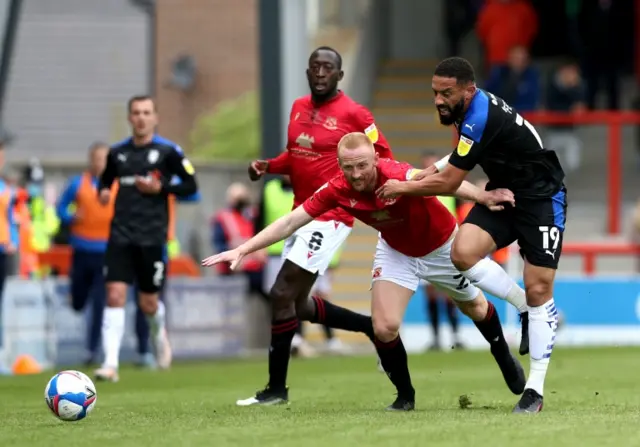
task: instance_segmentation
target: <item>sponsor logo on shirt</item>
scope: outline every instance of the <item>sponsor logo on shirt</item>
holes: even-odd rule
[[[460,136],[459,142],[456,150],[457,150],[458,155],[462,157],[466,156],[470,151],[471,148],[474,142],[470,139],[463,136]]]
[[[311,149],[313,145],[315,142],[314,137],[312,137],[305,133],[302,133],[297,137],[296,142],[299,146],[304,148]]]

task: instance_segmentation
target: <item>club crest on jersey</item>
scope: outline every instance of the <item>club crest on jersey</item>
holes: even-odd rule
[[[159,152],[155,149],[153,149],[149,151],[147,159],[150,164],[154,164],[158,161],[159,157]]]
[[[379,132],[374,122],[364,130],[364,132],[371,142],[375,144],[378,140],[379,136]]]
[[[469,153],[474,141],[461,135],[459,141],[458,145],[456,150],[459,156],[463,157],[467,155]]]
[[[315,142],[314,137],[312,137],[305,133],[302,133],[297,137],[296,142],[299,146],[304,148],[311,149],[313,145]]]
[[[337,118],[333,117],[327,117],[323,125],[326,129],[333,131],[333,130],[337,130]]]

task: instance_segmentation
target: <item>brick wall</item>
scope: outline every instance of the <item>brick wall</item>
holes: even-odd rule
[[[218,102],[236,97],[257,87],[259,65],[257,39],[258,33],[257,0],[157,0],[156,21],[156,93],[160,114],[160,133],[189,149],[189,131],[198,116],[213,109]],[[196,80],[192,91],[183,92],[168,86],[172,62],[182,54],[190,54],[196,61]]]

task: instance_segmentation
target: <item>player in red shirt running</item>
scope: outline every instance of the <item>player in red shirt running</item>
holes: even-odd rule
[[[397,400],[387,409],[404,411],[413,410],[415,403],[415,391],[411,383],[407,362],[407,355],[399,335],[399,331],[406,307],[423,278],[453,298],[461,311],[471,318],[488,343],[509,388],[515,394],[522,394],[526,381],[523,368],[509,350],[496,310],[480,291],[456,270],[450,259],[452,243],[457,230],[456,220],[436,197],[403,197],[398,199],[380,200],[375,193],[377,188],[389,181],[405,181],[418,171],[408,164],[386,159],[379,159],[366,135],[362,133],[351,133],[342,138],[338,148],[342,173],[321,187],[300,207],[271,225],[240,247],[205,259],[203,265],[212,265],[222,262],[231,262],[232,270],[248,254],[285,238],[327,211],[340,208],[380,232],[374,260],[372,277],[372,313],[376,348],[383,367],[398,392]],[[466,200],[473,200],[493,209],[503,209],[500,203],[513,202],[513,196],[509,190],[482,191],[465,181],[455,195]]]
[[[272,331],[269,355],[269,381],[267,387],[250,398],[237,401],[240,406],[288,402],[286,379],[292,340],[301,319],[348,331],[365,333],[373,341],[373,331],[371,318],[337,306],[319,297],[309,298],[310,291],[318,275],[323,275],[335,253],[348,236],[353,226],[353,218],[343,210],[335,209],[318,216],[286,239],[282,255],[283,263],[270,292],[272,316]],[[320,47],[312,53],[308,61],[307,76],[311,94],[297,99],[291,109],[286,151],[274,159],[263,161],[254,161],[249,168],[249,175],[254,182],[266,173],[289,175],[294,193],[294,208],[299,206],[321,186],[340,172],[336,149],[339,141],[347,133],[356,131],[367,133],[381,157],[391,158],[392,154],[384,137],[377,129],[372,114],[337,88],[343,76],[341,55],[330,47]]]

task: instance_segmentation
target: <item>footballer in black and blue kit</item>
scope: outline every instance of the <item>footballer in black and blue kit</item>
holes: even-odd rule
[[[567,213],[567,191],[563,182],[564,172],[554,151],[545,147],[534,126],[502,99],[476,87],[474,68],[463,58],[453,57],[444,60],[436,67],[432,81],[436,107],[442,124],[456,126],[459,138],[456,149],[433,167],[414,177],[415,181],[387,184],[380,188],[379,195],[387,198],[402,195],[422,195],[427,196],[452,194],[469,172],[478,164],[490,180],[483,194],[509,198],[503,210],[494,212],[482,205],[475,204],[456,236],[452,251],[452,261],[461,273],[478,287],[496,296],[504,296],[521,310],[524,334],[528,331],[527,350],[521,346],[520,354],[531,353],[530,373],[523,395],[513,411],[517,413],[534,413],[542,410],[544,381],[554,343],[558,320],[558,313],[553,298],[553,282],[561,253]],[[517,241],[525,263],[523,276],[526,292],[526,304],[521,302],[521,289],[501,267],[486,256]]]
[[[166,269],[166,250],[169,222],[169,196],[186,197],[194,195],[197,191],[195,170],[178,145],[155,134],[159,116],[153,99],[148,96],[137,96],[130,99],[127,105],[129,121],[133,136],[111,147],[107,159],[107,163],[99,183],[99,201],[106,204],[110,198],[112,182],[118,181],[118,187],[105,258],[105,271],[107,290],[107,306],[104,311],[102,336],[105,362],[95,373],[96,379],[118,381],[119,352],[124,330],[124,307],[126,302],[128,285],[137,284],[139,304],[148,319],[158,364],[162,368],[168,368],[171,362],[171,351],[165,325],[165,308],[158,295],[164,284]],[[181,180],[177,183],[173,180],[176,176]]]

